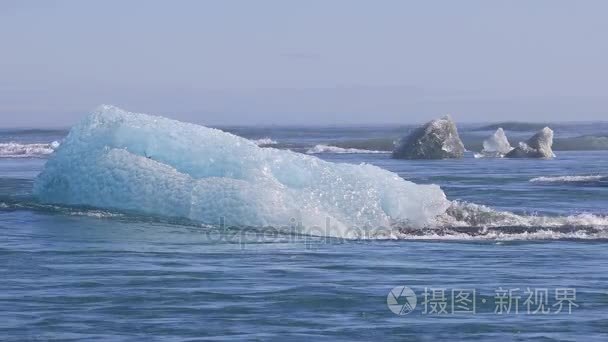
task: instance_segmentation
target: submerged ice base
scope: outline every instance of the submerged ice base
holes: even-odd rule
[[[356,165],[327,162],[312,156],[271,148],[261,148],[251,141],[219,130],[150,115],[132,113],[110,106],[102,106],[72,129],[65,140],[52,156],[35,182],[34,194],[42,202],[72,205],[80,205],[142,212],[157,215],[186,218],[209,224],[217,224],[222,217],[228,225],[263,226],[288,226],[293,218],[302,223],[304,232],[320,233],[318,229],[310,231],[313,225],[325,229],[327,218],[331,225],[328,235],[349,237],[351,227],[387,227],[397,223],[415,227],[424,226],[446,211],[450,203],[437,185],[417,185],[381,168],[366,164]]]

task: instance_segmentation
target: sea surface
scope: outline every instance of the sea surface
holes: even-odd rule
[[[556,156],[553,160],[474,158],[483,140],[497,127],[483,124],[460,126],[461,134],[469,152],[460,160],[408,161],[389,158],[393,142],[414,126],[332,127],[219,127],[270,148],[290,149],[334,162],[375,164],[416,183],[440,185],[449,199],[462,206],[482,205],[496,212],[516,214],[526,222],[501,226],[499,221],[467,227],[448,227],[428,231],[406,232],[397,238],[352,240],[281,233],[275,230],[201,225],[193,222],[92,208],[62,207],[38,203],[32,195],[33,181],[68,131],[63,129],[0,129],[0,341],[99,340],[103,341],[294,340],[381,341],[385,340],[608,341],[608,123],[554,123]],[[542,124],[507,123],[503,125],[512,145],[532,135]]]

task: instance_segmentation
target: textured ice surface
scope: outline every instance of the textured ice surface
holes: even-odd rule
[[[260,148],[252,141],[218,130],[159,117],[127,112],[112,106],[102,106],[72,129],[65,140],[52,156],[35,182],[34,193],[42,202],[130,210],[166,216],[181,217],[215,225],[222,216],[228,225],[267,226],[288,226],[292,217],[302,222],[304,232],[325,234],[311,226],[325,227],[329,217],[331,228],[327,233],[336,236],[353,236],[350,227],[402,225],[417,227],[425,225],[438,215],[444,213],[449,204],[440,188],[434,185],[418,185],[405,180],[393,173],[368,164],[355,165],[326,162],[315,157],[273,148]]]
[[[444,118],[434,120],[415,130],[408,136],[399,142],[393,152],[393,158],[404,159],[430,159],[461,158],[464,154],[465,148],[460,138],[455,124],[449,116],[442,117]]]
[[[549,127],[545,127],[525,142],[520,142],[518,146],[504,156],[506,157],[511,158],[551,158],[555,156],[552,150],[553,138],[553,132]]]

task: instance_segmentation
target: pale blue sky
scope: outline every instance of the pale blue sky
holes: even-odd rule
[[[608,120],[608,1],[513,0],[509,1],[398,1],[311,0],[121,1],[58,1],[0,0],[0,126],[69,126],[100,103],[110,103],[134,111],[155,113],[193,122],[213,124],[313,124],[411,123],[450,113],[459,121],[543,120]]]

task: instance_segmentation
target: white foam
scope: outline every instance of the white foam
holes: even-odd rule
[[[594,175],[590,175],[586,176],[553,176],[555,177],[548,176],[538,177],[530,179],[530,182],[559,183],[564,183],[589,182],[598,181],[608,177],[608,176]]]
[[[305,153],[310,154],[335,153],[336,154],[383,154],[392,153],[389,151],[367,150],[363,149],[351,148],[343,148],[335,146],[319,144],[310,149]]]
[[[485,206],[454,201],[445,214],[439,216],[435,222],[422,229],[412,229],[405,227],[395,229],[396,233],[387,234],[385,238],[390,239],[423,240],[496,240],[501,241],[579,239],[589,240],[596,239],[608,239],[608,216],[596,215],[588,213],[566,216],[519,215],[508,212],[495,210]],[[375,238],[382,238],[382,233],[369,236]]]
[[[276,145],[277,143],[277,141],[271,139],[271,138],[265,137],[267,138],[256,139],[258,140],[252,140],[256,145],[261,146],[265,146]]]
[[[544,229],[532,232],[512,233],[507,233],[496,231],[491,231],[485,234],[476,235],[472,235],[464,233],[455,232],[450,234],[428,234],[424,235],[406,234],[397,235],[397,239],[404,240],[429,240],[468,241],[525,241],[548,240],[563,240],[567,239],[578,240],[587,240],[608,239],[608,230],[592,233],[582,230],[571,232],[560,232],[547,229]]]
[[[0,143],[0,158],[22,158],[41,157],[46,156],[54,152],[55,149],[59,146],[59,142],[55,141],[47,144],[41,143],[29,144],[25,144],[14,142],[4,143]]]
[[[105,211],[95,210],[88,210],[84,211],[72,211],[68,212],[69,215],[74,216],[83,216],[97,218],[101,219],[112,218],[117,218],[122,217],[125,215],[118,213],[114,213]]]
[[[486,206],[471,203],[454,201],[451,206],[444,215],[438,217],[436,227],[526,227],[556,228],[563,227],[608,227],[608,217],[586,213],[568,216],[558,216],[518,215],[510,212],[494,210]]]

